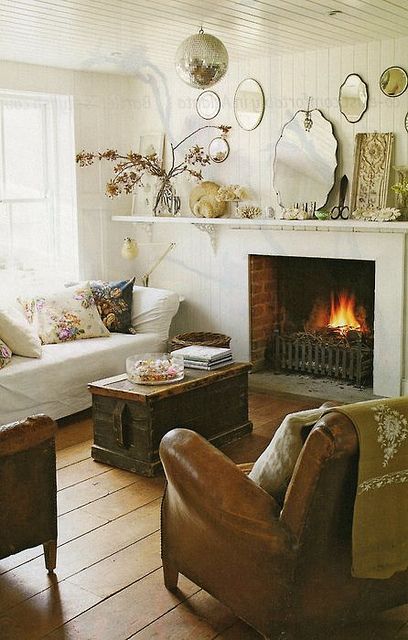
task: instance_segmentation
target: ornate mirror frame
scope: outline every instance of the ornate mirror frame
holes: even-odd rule
[[[209,144],[208,149],[208,154],[213,162],[217,163],[221,163],[225,161],[228,157],[230,152],[230,147],[228,141],[224,138],[220,136],[212,139]]]
[[[380,77],[379,81],[379,85],[381,90],[386,96],[391,97],[398,97],[404,93],[408,86],[408,75],[406,71],[402,67],[396,66],[391,66],[383,71]],[[396,86],[395,93],[391,86],[387,92],[387,86],[391,80],[391,75],[393,71],[395,72],[399,72],[400,79],[403,83]]]
[[[357,133],[355,139],[354,166],[350,206],[351,213],[358,208],[386,208],[391,161],[392,149],[394,138],[394,133],[375,133]]]
[[[211,90],[201,92],[196,100],[196,110],[198,115],[202,118],[206,120],[210,120],[216,117],[220,111],[221,107],[221,102],[220,98],[217,93]],[[212,100],[214,104],[213,109],[206,112],[204,107],[202,106],[206,107],[206,103],[208,100]]]
[[[234,99],[233,103],[234,113],[237,122],[241,128],[247,131],[251,131],[258,127],[262,120],[265,109],[265,98],[263,90],[259,82],[253,78],[249,77],[242,80],[238,85],[234,95]],[[259,109],[255,110],[251,109],[250,113],[257,114],[257,119],[254,118],[253,124],[248,125],[240,115],[240,111],[246,111],[238,108],[239,94],[240,90],[243,91],[243,85],[246,83],[254,83],[260,103]]]
[[[339,94],[338,99],[340,111],[349,123],[357,123],[363,116],[368,107],[368,87],[359,74],[351,73],[344,80],[339,89]],[[359,94],[358,98],[362,104],[360,111],[354,116],[350,116],[350,113],[346,113],[344,102],[342,105],[342,94],[347,86],[353,86],[349,81],[354,78],[359,79],[355,86],[359,89]],[[350,97],[352,100],[356,100],[357,98]]]

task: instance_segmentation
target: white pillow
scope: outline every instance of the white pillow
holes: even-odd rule
[[[8,346],[14,354],[22,356],[36,358],[41,357],[42,350],[41,346],[41,342],[35,328],[31,326],[21,311],[12,306],[0,308],[0,334],[1,338]]]
[[[252,480],[275,498],[281,505],[282,503],[296,463],[310,429],[322,416],[333,403],[325,403],[321,407],[288,414],[276,431],[270,443],[254,464],[248,476]],[[303,433],[306,428],[306,434]]]
[[[97,309],[89,282],[79,284],[56,291],[57,292],[19,301],[23,306],[25,314],[28,319],[36,329],[43,344],[52,344],[80,339],[99,337],[109,337],[110,333],[103,323]]]

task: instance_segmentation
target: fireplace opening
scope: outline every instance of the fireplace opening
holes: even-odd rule
[[[371,385],[373,370],[375,267],[374,261],[276,256],[260,256],[250,255],[249,259],[251,327],[251,357],[255,369],[266,368],[287,373],[305,373],[311,375],[348,381],[356,386]]]

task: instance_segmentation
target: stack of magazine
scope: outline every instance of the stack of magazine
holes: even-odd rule
[[[225,348],[202,346],[188,346],[172,352],[175,354],[183,355],[184,359],[184,366],[188,368],[193,368],[207,370],[212,370],[233,362],[231,349]]]

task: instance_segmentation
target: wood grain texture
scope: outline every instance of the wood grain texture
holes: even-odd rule
[[[59,491],[59,496],[69,495],[70,510],[66,513],[67,499],[60,500],[60,527],[59,550],[56,574],[51,579],[44,570],[40,547],[0,561],[0,636],[2,640],[197,640],[261,640],[261,636],[208,594],[182,577],[177,594],[171,594],[164,588],[161,568],[159,523],[160,499],[164,485],[163,477],[151,478],[138,477],[129,472],[113,469],[99,475],[93,475],[92,466],[78,466],[78,461],[89,459],[89,435],[86,425],[87,417],[62,427],[66,447],[60,450],[67,468],[72,467],[73,485]],[[286,413],[319,405],[320,401],[309,398],[280,394],[275,396],[258,393],[250,395],[250,416],[254,423],[254,433],[224,447],[224,451],[236,461],[254,460],[267,445],[273,433]],[[408,627],[408,605],[384,613],[367,623],[331,630],[329,636],[335,640],[404,640]],[[326,640],[328,632],[322,632],[321,637],[309,637],[303,628],[295,640]],[[89,469],[90,477],[84,479],[83,468]],[[66,463],[73,451],[72,464]],[[79,474],[75,484],[75,469]],[[85,427],[81,436],[81,423]]]

